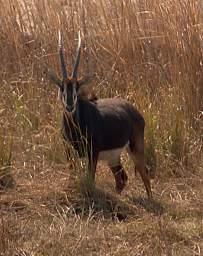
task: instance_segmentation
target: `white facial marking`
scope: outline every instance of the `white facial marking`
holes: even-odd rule
[[[77,94],[75,86],[74,88],[73,94],[73,98],[74,106],[75,106],[77,102]]]
[[[61,100],[62,102],[62,96],[61,89],[58,89],[58,100]]]

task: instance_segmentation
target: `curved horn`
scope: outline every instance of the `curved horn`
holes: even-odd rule
[[[67,73],[66,66],[64,58],[64,52],[61,33],[59,30],[59,43],[58,41],[59,47],[59,54],[61,66],[63,77],[63,79],[67,79],[68,75]]]
[[[78,47],[76,53],[76,58],[72,74],[72,78],[76,78],[77,76],[77,71],[80,59],[81,46],[81,42],[80,31],[78,33]]]

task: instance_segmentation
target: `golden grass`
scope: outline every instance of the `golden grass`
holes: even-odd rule
[[[92,1],[24,0],[0,1],[0,79],[1,85],[0,106],[0,185],[6,188],[0,191],[0,255],[170,255],[201,255],[203,243],[202,219],[203,193],[202,185],[203,171],[202,137],[203,129],[203,21],[201,1],[173,0],[158,1],[148,0],[109,1],[105,0]],[[80,67],[80,75],[90,72],[95,74],[93,86],[99,97],[121,96],[136,105],[146,119],[146,154],[147,164],[157,172],[153,182],[154,202],[146,200],[143,185],[139,177],[134,178],[131,163],[125,154],[122,159],[129,175],[129,184],[121,196],[116,195],[113,188],[114,181],[107,167],[99,163],[97,174],[97,187],[94,194],[88,197],[83,194],[84,185],[80,179],[85,175],[80,162],[73,151],[74,165],[70,170],[67,165],[60,133],[61,109],[57,101],[57,89],[47,81],[44,75],[45,68],[53,69],[60,73],[57,50],[57,36],[59,28],[63,31],[65,51],[69,71],[74,60],[77,33],[80,29],[84,44]]]

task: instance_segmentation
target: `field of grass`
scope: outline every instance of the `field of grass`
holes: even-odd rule
[[[203,24],[202,1],[174,0],[41,0],[0,0],[0,173],[0,256],[95,255],[173,255],[181,256],[202,255],[203,251]],[[146,193],[139,175],[135,177],[132,163],[124,152],[122,160],[129,176],[129,183],[121,195],[116,195],[114,188],[114,181],[110,170],[102,162],[98,165],[95,191],[90,196],[85,195],[85,170],[74,151],[72,158],[72,166],[67,163],[60,131],[62,108],[57,99],[57,88],[48,81],[44,73],[46,69],[55,70],[60,74],[57,43],[59,28],[63,32],[65,52],[67,59],[68,70],[71,70],[77,45],[77,33],[80,29],[84,45],[79,69],[80,77],[89,72],[95,75],[91,85],[98,97],[123,97],[136,106],[146,119],[146,162],[157,174],[152,182],[154,201],[146,200]]]

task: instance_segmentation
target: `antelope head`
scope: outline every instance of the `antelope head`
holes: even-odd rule
[[[78,46],[76,52],[76,57],[71,76],[69,76],[67,71],[65,62],[63,44],[61,34],[59,30],[59,56],[61,67],[62,75],[62,79],[59,79],[55,72],[49,73],[49,77],[52,82],[58,86],[59,90],[59,98],[61,101],[64,109],[66,113],[67,114],[71,115],[72,114],[76,111],[78,96],[82,95],[82,94],[86,93],[86,89],[84,85],[88,84],[87,81],[88,83],[90,77],[89,76],[83,77],[85,78],[79,79],[77,77],[77,73],[80,60],[81,46],[81,40],[80,33],[78,33]]]

